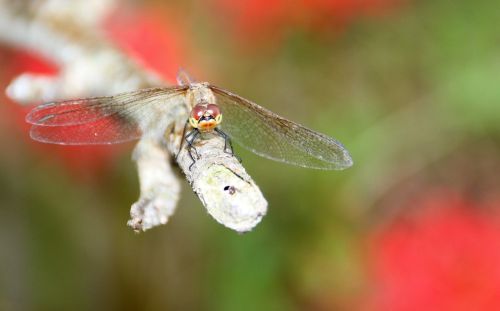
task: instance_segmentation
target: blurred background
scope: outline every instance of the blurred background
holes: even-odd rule
[[[228,0],[150,1],[111,1],[114,8],[103,18],[102,29],[110,40],[131,57],[173,83],[178,66],[186,67],[196,78],[217,84],[295,121],[339,139],[350,151],[356,165],[345,171],[315,171],[275,163],[237,148],[237,152],[269,202],[269,213],[253,231],[242,236],[214,222],[185,182],[177,211],[168,224],[137,235],[126,224],[130,206],[139,196],[137,172],[131,158],[132,144],[108,147],[62,147],[31,142],[23,116],[31,109],[0,95],[0,310],[500,310],[500,31],[500,7],[496,1],[396,0]],[[35,52],[0,43],[0,86],[3,91],[20,73],[56,74],[59,67]],[[92,16],[95,12],[82,10],[82,16]],[[66,2],[59,1],[61,11]]]

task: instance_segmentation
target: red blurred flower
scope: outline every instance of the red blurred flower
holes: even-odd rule
[[[158,73],[165,79],[169,81],[174,82],[179,67],[183,66],[188,52],[188,46],[187,37],[184,31],[186,28],[172,11],[167,13],[164,9],[159,10],[150,8],[137,11],[118,10],[106,21],[105,26],[107,32],[110,36],[129,56],[133,57],[147,67]]]
[[[304,8],[304,15],[309,26],[316,30],[323,31],[332,31],[330,30],[340,31],[344,29],[348,24],[357,18],[365,16],[375,16],[385,12],[388,10],[401,4],[402,0],[301,0],[301,4]]]
[[[475,205],[453,194],[443,193],[431,196],[414,203],[418,211],[383,228],[376,235],[372,242],[373,277],[373,294],[370,299],[368,310],[389,310],[393,311],[404,310],[500,310],[500,225],[497,218],[487,214],[488,209],[481,213]]]
[[[289,28],[303,28],[317,32],[340,32],[352,21],[360,17],[378,15],[400,5],[404,0],[301,0],[297,1],[275,0],[244,0],[240,1],[222,0],[214,0],[221,13],[219,16],[228,24],[240,41],[248,42],[259,45],[259,39],[266,39],[266,44],[273,40],[279,40]]]
[[[120,11],[115,12],[104,25],[112,40],[116,42],[118,46],[122,47],[123,51],[159,74],[167,80],[172,81],[184,56],[184,48],[185,44],[182,33],[183,28],[163,11],[159,12],[151,10],[135,10],[130,12]],[[72,173],[79,177],[95,177],[112,164],[113,160],[122,148],[114,146],[69,146],[47,145],[33,142],[34,146],[50,158],[62,163],[69,168]],[[2,89],[6,88],[8,82],[21,73],[27,72],[45,75],[55,75],[59,71],[56,66],[34,54],[23,51],[15,51],[4,49],[2,53],[9,56],[3,57],[9,61],[1,62],[8,65],[3,70]],[[32,107],[24,107],[11,102],[7,109],[10,120],[14,120],[13,124],[20,129],[20,136],[24,136],[28,140],[29,125],[25,123],[24,118],[26,114]]]
[[[28,136],[30,125],[25,122],[25,115],[33,108],[30,106],[23,106],[6,99],[9,104],[5,106],[6,111],[1,117],[9,119],[9,129],[3,128],[12,134],[6,139],[15,140],[23,138],[43,154],[56,162],[60,162],[69,169],[71,173],[77,177],[94,177],[110,165],[118,150],[115,148],[111,148],[103,146],[65,146],[41,144],[30,140]],[[16,51],[3,49],[2,53],[10,55],[8,65],[5,69],[5,79],[2,79],[2,88],[5,89],[8,82],[18,75],[27,72],[36,74],[49,76],[57,74],[58,70],[56,66],[36,55],[25,51]],[[12,127],[18,128],[12,132]]]
[[[231,29],[237,37],[243,39],[243,41],[252,41],[256,39],[264,37],[267,39],[278,39],[281,35],[284,25],[290,22],[295,16],[296,9],[295,5],[291,5],[289,1],[283,0],[244,0],[240,1],[226,0],[215,0],[221,14],[219,16],[225,23],[229,24]]]

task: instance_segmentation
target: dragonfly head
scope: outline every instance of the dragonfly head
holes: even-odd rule
[[[203,104],[198,104],[192,108],[189,120],[190,125],[194,128],[196,128],[202,132],[208,132],[212,131],[215,127],[221,123],[222,119],[222,114],[218,106],[214,104],[209,104],[201,103]]]

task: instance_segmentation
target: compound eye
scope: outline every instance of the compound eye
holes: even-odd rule
[[[220,110],[218,106],[219,105],[213,104],[208,104],[206,110],[207,108],[207,112],[214,118],[218,118],[216,117],[221,114]]]
[[[197,105],[193,107],[191,111],[191,118],[192,118],[198,121],[204,114],[206,110],[206,108],[200,105]]]

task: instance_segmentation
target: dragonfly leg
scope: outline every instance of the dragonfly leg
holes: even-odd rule
[[[195,140],[200,133],[201,132],[197,129],[193,129],[192,131],[187,134],[184,138],[188,146],[187,147],[188,149],[188,153],[192,161],[191,166],[190,164],[189,169],[190,171],[193,165],[194,165],[196,161],[194,156],[193,155],[193,150],[196,156],[196,159],[199,159],[199,155],[196,149],[193,145],[194,140]]]
[[[240,163],[242,162],[241,158],[234,154],[232,143],[232,142],[228,135],[221,130],[217,128],[215,128],[215,130],[220,136],[224,138],[225,142],[224,148],[224,152],[228,153],[237,158]],[[229,146],[229,153],[228,150],[228,144]]]
[[[186,134],[186,130],[188,125],[188,121],[187,121],[183,129],[182,136],[181,136],[182,138],[180,142],[179,148],[177,154],[175,156],[175,160],[177,160],[178,155],[179,155],[182,149],[184,141],[191,133],[191,131],[187,136]]]

